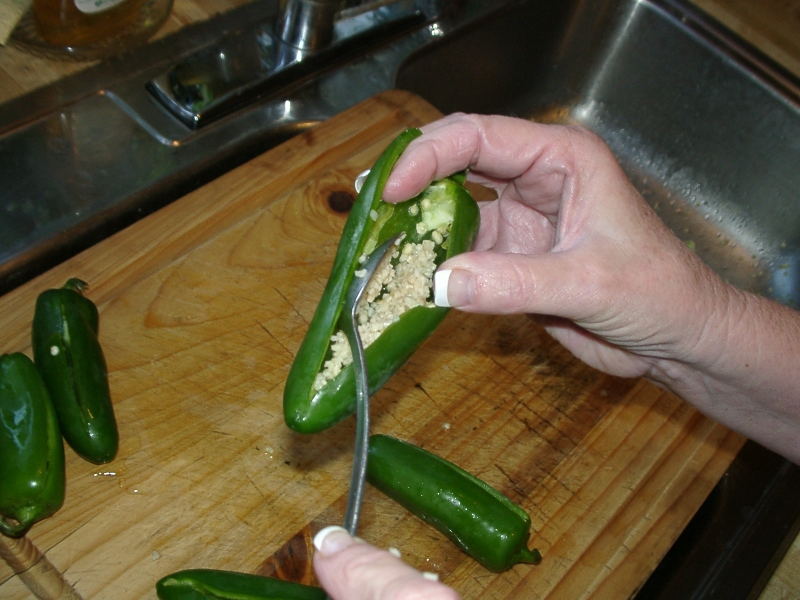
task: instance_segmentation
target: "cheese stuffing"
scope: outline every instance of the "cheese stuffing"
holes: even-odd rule
[[[398,320],[402,314],[417,306],[430,306],[433,274],[436,268],[436,241],[424,240],[419,243],[405,243],[388,256],[375,272],[364,293],[357,310],[358,328],[364,349],[376,340],[387,327]],[[331,356],[317,375],[314,384],[314,390],[318,391],[340,374],[343,369],[352,362],[352,353],[345,334],[340,330],[331,337]],[[444,239],[440,233],[435,239]]]

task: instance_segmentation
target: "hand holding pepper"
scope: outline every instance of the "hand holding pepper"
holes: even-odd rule
[[[674,391],[701,411],[795,461],[800,462],[797,433],[800,429],[800,371],[795,367],[800,353],[800,313],[726,284],[692,252],[662,222],[629,181],[607,147],[596,136],[579,128],[543,125],[513,118],[453,115],[424,127],[422,136],[411,142],[396,164],[384,190],[384,199],[392,203],[414,195],[431,180],[468,168],[469,178],[495,189],[499,198],[481,207],[481,224],[474,250],[441,263],[435,277],[435,303],[471,312],[498,313],[529,313],[539,315],[550,333],[584,362],[616,376],[648,377]]]
[[[384,189],[383,200],[394,203],[413,196],[431,181],[468,168],[470,179],[497,190],[498,198],[481,206],[481,224],[474,250],[449,259],[439,266],[434,280],[435,304],[467,311],[499,314],[528,313],[539,316],[551,334],[586,363],[617,376],[646,376],[678,393],[708,415],[800,463],[800,447],[796,442],[800,424],[800,374],[795,365],[800,352],[800,313],[727,285],[671,232],[631,184],[607,147],[594,135],[578,128],[542,125],[511,118],[468,115],[452,115],[422,128],[423,135],[411,142],[397,162]],[[454,598],[456,593],[439,587],[422,590],[421,576],[389,554],[338,533],[320,542],[313,562],[320,580],[335,598]]]

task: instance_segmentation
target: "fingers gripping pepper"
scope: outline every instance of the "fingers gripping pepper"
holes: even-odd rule
[[[289,373],[284,392],[284,413],[287,424],[296,431],[304,433],[318,432],[342,420],[355,410],[355,385],[351,353],[340,324],[346,292],[353,277],[358,276],[361,262],[381,243],[399,233],[403,236],[389,266],[372,278],[377,283],[359,310],[359,330],[364,341],[370,393],[377,391],[410,357],[444,319],[448,309],[434,306],[431,301],[431,278],[436,267],[448,258],[472,248],[478,230],[480,213],[477,204],[463,185],[463,175],[435,181],[417,197],[403,203],[389,204],[381,199],[384,186],[397,160],[410,141],[422,134],[419,130],[411,129],[399,135],[378,159],[367,177],[345,225],[326,287]]]
[[[33,362],[23,353],[0,355],[0,532],[13,537],[23,536],[33,524],[55,513],[62,505],[65,494],[64,448],[56,416],[45,385]]]
[[[423,449],[389,436],[375,435],[370,437],[367,471],[367,482],[446,535],[461,549],[491,571],[501,572],[520,562],[538,564],[541,560],[540,552],[528,548],[531,520],[526,512],[492,487],[450,462]]]
[[[156,585],[157,597],[162,600],[325,600],[326,594],[321,588],[265,577],[237,572],[203,569],[194,569],[176,572],[159,580]]]
[[[110,462],[118,451],[118,431],[109,390],[106,362],[98,337],[99,318],[97,308],[83,293],[86,283],[78,279],[69,279],[63,288],[47,290],[37,297],[32,330],[34,360],[41,373],[55,406],[64,439],[82,458],[97,464]]]

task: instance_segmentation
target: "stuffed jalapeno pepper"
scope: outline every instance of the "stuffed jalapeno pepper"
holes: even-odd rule
[[[463,184],[463,174],[435,181],[416,197],[396,205],[382,201],[383,188],[397,160],[410,142],[422,133],[416,129],[409,129],[396,138],[377,160],[366,179],[344,227],[330,276],[310,325],[293,363],[284,389],[284,417],[289,427],[298,432],[312,433],[327,429],[355,411],[355,385],[351,351],[340,324],[347,289],[369,254],[384,241],[399,234],[400,238],[391,257],[375,274],[359,307],[359,332],[364,343],[370,393],[374,393],[403,365],[444,319],[448,309],[434,306],[432,302],[432,276],[438,265],[448,258],[471,249],[479,227],[479,207]]]

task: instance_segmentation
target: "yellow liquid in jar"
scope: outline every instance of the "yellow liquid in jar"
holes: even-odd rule
[[[107,9],[92,13],[82,12],[76,5],[75,0],[34,0],[33,11],[38,31],[44,40],[53,45],[75,47],[88,46],[113,37],[131,28],[135,27],[142,7],[147,0],[125,0]]]

